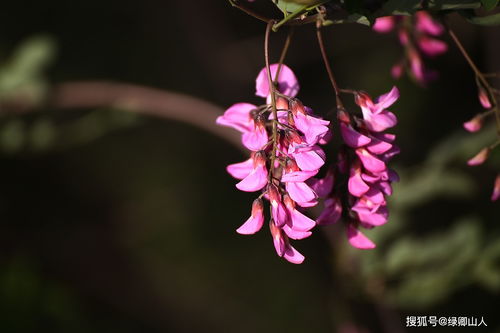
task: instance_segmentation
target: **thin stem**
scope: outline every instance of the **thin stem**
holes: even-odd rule
[[[496,122],[497,134],[500,138],[500,110],[494,93],[495,91],[486,79],[484,75],[478,68],[472,59],[467,52],[458,38],[451,28],[447,27],[447,31],[460,51],[463,56],[475,74],[479,82],[486,91],[489,99],[490,99],[493,110],[494,108]]]
[[[266,29],[264,45],[264,52],[265,62],[268,80],[269,90],[271,98],[271,103],[272,113],[275,120],[279,119],[278,118],[276,104],[275,86],[272,79],[270,67],[269,56],[269,39],[272,28],[274,24],[272,20],[268,22]],[[273,144],[270,159],[270,167],[269,178],[268,182],[271,184],[274,171],[274,167],[276,155],[278,140],[278,134],[277,121],[272,121],[272,140]]]
[[[252,10],[241,4],[240,4],[238,0],[229,0],[230,4],[235,7],[239,9],[249,15],[255,18],[264,22],[268,22],[272,20],[271,19],[260,14]]]
[[[318,42],[323,60],[331,83],[335,94],[336,99],[337,109],[344,109],[344,107],[340,97],[340,90],[338,86],[337,82],[333,74],[333,72],[329,63],[325,48],[321,30],[322,25],[321,18],[318,18],[316,26],[316,31]]]
[[[274,81],[277,81],[279,77],[282,67],[285,58],[289,48],[294,32],[294,27],[290,27],[288,32],[287,37],[280,56],[279,62],[278,69],[275,75]]]

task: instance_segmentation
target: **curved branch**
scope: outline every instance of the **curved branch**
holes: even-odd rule
[[[87,82],[71,82],[56,85],[48,102],[48,106],[61,109],[79,108],[114,107],[127,111],[179,121],[201,128],[227,141],[237,147],[242,148],[241,142],[238,133],[216,125],[215,120],[225,110],[206,101],[190,96],[137,85],[102,81],[89,81]]]

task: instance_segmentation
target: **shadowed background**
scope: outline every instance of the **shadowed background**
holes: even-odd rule
[[[263,47],[264,24],[234,9],[225,1],[98,1],[72,2],[62,1],[5,1],[0,16],[0,332],[10,332],[405,332],[406,315],[485,316],[489,332],[499,331],[500,248],[497,204],[488,201],[500,160],[497,151],[484,166],[469,169],[464,161],[495,138],[492,127],[472,136],[461,129],[461,124],[480,111],[473,75],[448,37],[450,51],[428,65],[439,70],[441,78],[424,89],[405,78],[397,82],[402,97],[392,109],[401,120],[395,130],[402,152],[394,162],[402,178],[390,204],[392,216],[387,225],[368,233],[380,245],[372,252],[349,249],[339,227],[320,228],[308,239],[294,244],[307,257],[304,264],[296,266],[277,258],[267,230],[247,238],[234,231],[248,216],[254,195],[237,191],[224,166],[246,158],[233,142],[234,134],[209,125],[216,115],[235,102],[262,103],[254,94],[254,79],[264,64]],[[325,39],[340,86],[380,95],[396,84],[389,75],[390,66],[403,54],[394,35],[377,35],[364,26],[347,25],[325,28]],[[334,98],[317,47],[313,26],[297,28],[286,62],[301,80],[300,99],[323,116],[333,109]],[[451,24],[482,69],[500,71],[499,28],[477,28],[453,18]],[[272,58],[277,59],[286,34],[286,29],[272,36]],[[68,86],[75,81],[112,81],[112,85]],[[278,15],[269,5],[260,9]]]

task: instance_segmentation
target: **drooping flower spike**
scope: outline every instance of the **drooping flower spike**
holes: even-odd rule
[[[263,197],[269,201],[270,213],[270,229],[277,254],[290,262],[298,264],[304,260],[304,256],[291,246],[290,239],[298,240],[309,237],[316,222],[302,212],[303,207],[311,207],[317,205],[319,196],[315,189],[321,190],[326,186],[332,186],[333,180],[321,180],[313,178],[325,163],[325,155],[319,144],[326,143],[330,134],[329,122],[314,115],[312,110],[303,105],[296,97],[299,90],[299,84],[293,71],[285,65],[274,64],[270,66],[271,77],[277,77],[276,88],[279,95],[276,101],[277,117],[273,115],[267,71],[265,67],[258,75],[256,81],[256,95],[265,98],[265,104],[258,106],[247,103],[237,103],[226,110],[224,114],[217,119],[217,124],[233,128],[242,133],[242,144],[252,152],[250,158],[243,162],[232,164],[227,167],[228,173],[241,181],[235,185],[240,190],[248,192],[262,191],[252,205],[251,215],[236,231],[241,234],[252,234],[260,230],[265,219]],[[278,136],[274,137],[271,129],[274,123],[277,127]]]
[[[405,49],[405,56],[391,68],[391,73],[394,78],[400,78],[406,68],[410,75],[419,83],[423,85],[430,81],[434,80],[438,76],[437,72],[426,67],[423,59],[426,57],[430,58],[438,56],[446,52],[448,48],[447,43],[435,37],[442,35],[444,31],[443,25],[437,21],[426,11],[417,11],[413,17],[403,16],[390,16],[377,18],[372,28],[379,33],[388,33],[396,28],[400,43]]]

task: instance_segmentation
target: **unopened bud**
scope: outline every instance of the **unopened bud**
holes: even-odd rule
[[[268,186],[268,193],[269,199],[272,204],[275,203],[277,203],[281,201],[280,195],[277,187],[273,184],[272,184]]]
[[[479,165],[485,162],[488,157],[490,152],[490,148],[486,147],[487,148],[484,148],[472,158],[468,160],[467,164],[470,166],[474,166]]]
[[[307,112],[306,113],[303,103],[296,99],[293,99],[290,104],[292,113],[295,115],[298,113],[306,114]]]
[[[337,114],[337,116],[338,120],[344,123],[348,124],[350,123],[350,119],[349,114],[344,110],[346,109],[338,109]]]
[[[277,110],[289,110],[289,105],[288,100],[282,97],[278,97],[276,101],[276,106]]]
[[[492,106],[492,104],[488,95],[487,91],[481,86],[479,86],[478,89],[478,94],[479,100],[484,109],[490,109]]]
[[[286,138],[289,142],[293,142],[299,144],[301,144],[303,140],[302,139],[298,133],[297,131],[291,130],[286,130],[285,133]]]
[[[492,201],[495,201],[499,199],[500,197],[500,174],[498,174],[495,180],[493,192],[491,198]]]
[[[472,132],[476,132],[480,130],[482,126],[482,118],[484,118],[480,115],[477,115],[470,120],[464,123],[463,126],[467,131]]]
[[[300,169],[297,164],[296,161],[290,158],[289,157],[286,161],[285,168],[287,173],[298,171],[300,170]]]

